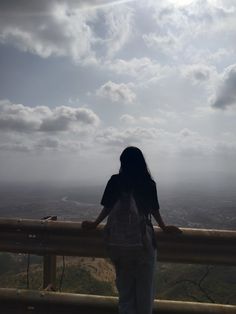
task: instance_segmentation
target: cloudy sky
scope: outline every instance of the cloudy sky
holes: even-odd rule
[[[135,145],[143,150],[154,176],[174,176],[179,173],[203,176],[210,172],[235,173],[236,141],[236,2],[232,0],[159,0],[116,1],[94,0],[89,1],[57,0],[1,0],[0,7],[0,180],[78,180],[82,182],[104,182],[119,166],[118,159],[121,151],[128,145]]]

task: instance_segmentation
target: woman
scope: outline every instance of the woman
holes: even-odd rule
[[[139,211],[144,215],[150,236],[149,244],[142,254],[132,256],[121,256],[112,260],[114,264],[116,273],[116,283],[119,295],[119,314],[151,314],[154,297],[154,279],[156,260],[156,243],[151,222],[151,215],[153,216],[162,230],[166,232],[182,232],[176,226],[166,226],[161,217],[159,210],[159,206],[155,182],[151,176],[141,150],[136,147],[128,147],[121,153],[120,160],[121,164],[119,174],[113,175],[108,182],[102,198],[101,203],[104,207],[95,221],[84,221],[81,226],[86,229],[93,229],[97,227],[99,223],[107,217],[118,200],[122,193],[132,193]]]

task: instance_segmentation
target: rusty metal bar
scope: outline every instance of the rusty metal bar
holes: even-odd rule
[[[86,231],[81,228],[81,223],[67,221],[67,222],[24,219],[0,219],[0,251],[28,253],[43,255],[93,256],[96,257],[106,257],[106,250],[103,241],[103,225],[92,231]],[[236,265],[236,231],[198,229],[182,228],[182,234],[167,234],[161,231],[160,228],[155,227],[155,233],[157,238],[158,248],[158,260],[167,262],[230,265]]]
[[[89,295],[84,295],[68,293],[63,293],[44,291],[23,290],[11,289],[6,289],[0,288],[0,304],[1,313],[8,314],[8,313],[15,314],[23,313],[58,314],[69,314],[79,313],[88,314],[118,314],[117,299],[116,297],[112,297]],[[153,313],[162,314],[236,314],[236,306],[230,305],[203,303],[162,300],[155,300]]]

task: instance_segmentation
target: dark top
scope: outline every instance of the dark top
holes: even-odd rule
[[[107,184],[100,204],[109,209],[111,209],[123,191],[128,191],[132,189],[135,200],[139,210],[141,210],[147,216],[155,211],[159,211],[159,204],[157,194],[156,185],[155,181],[149,179],[145,181],[132,183],[130,182],[120,174],[116,174],[118,175],[113,175],[110,179]]]

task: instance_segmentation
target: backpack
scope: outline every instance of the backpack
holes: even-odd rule
[[[114,205],[108,217],[106,226],[105,227],[105,241],[107,248],[109,256],[114,259],[122,256],[125,257],[133,257],[141,254],[146,250],[147,234],[146,221],[147,219],[144,214],[138,208],[132,192],[128,193],[122,192],[119,198]]]

